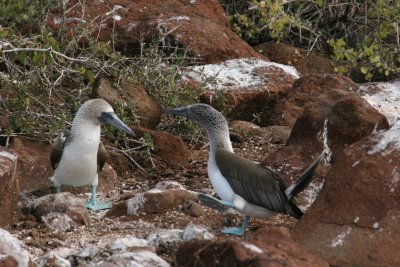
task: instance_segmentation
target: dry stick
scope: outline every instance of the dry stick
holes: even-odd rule
[[[16,52],[14,53],[21,52],[48,52],[54,54],[55,54],[64,58],[71,61],[85,62],[89,60],[89,58],[72,58],[65,55],[59,52],[55,51],[52,47],[43,49],[41,48],[31,48],[27,47],[29,48],[16,48],[0,51],[3,53],[9,53]]]
[[[114,147],[108,146],[105,147],[108,148],[109,148],[117,151],[121,153],[137,166],[138,168],[147,174],[149,174],[146,170],[137,163],[129,154],[122,150]]]

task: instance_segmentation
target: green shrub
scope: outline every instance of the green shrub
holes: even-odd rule
[[[324,52],[340,62],[341,66],[336,69],[338,73],[348,75],[358,81],[383,80],[392,79],[393,75],[400,72],[400,46],[399,42],[400,36],[399,26],[400,16],[400,1],[378,0],[356,1],[352,0],[330,1],[319,0],[311,1],[289,1],[285,0],[243,1],[223,0],[221,2],[228,14],[234,30],[247,41],[253,45],[269,41],[284,41],[310,50],[315,49]]]

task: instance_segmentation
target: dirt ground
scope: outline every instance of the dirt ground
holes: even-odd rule
[[[251,219],[247,230],[243,236],[239,237],[221,234],[220,230],[224,227],[223,223],[224,215],[214,210],[204,207],[204,214],[198,218],[185,214],[178,205],[175,210],[161,214],[134,216],[125,216],[109,218],[105,216],[106,211],[94,212],[90,211],[92,221],[90,225],[77,227],[75,230],[62,233],[53,232],[41,222],[36,222],[29,216],[18,210],[15,216],[15,222],[10,231],[26,244],[30,253],[35,257],[39,257],[52,250],[64,252],[69,249],[76,250],[81,250],[93,245],[100,250],[95,256],[67,258],[77,267],[90,262],[97,262],[111,255],[110,244],[113,240],[121,237],[132,236],[145,239],[149,234],[161,229],[184,229],[190,222],[208,226],[218,239],[237,238],[245,241],[249,235],[259,228],[267,226],[282,226],[292,229],[297,221],[285,215],[279,215],[266,219]],[[112,193],[107,195],[103,194],[99,196],[100,200],[110,201],[117,203],[121,195],[128,192],[140,193],[152,188],[157,182],[170,180],[179,182],[188,190],[208,193],[213,192],[207,174],[208,146],[201,142],[190,146],[191,155],[189,161],[189,166],[178,171],[163,169],[162,163],[158,164],[156,157],[154,158],[155,168],[146,168],[147,174],[137,168],[123,174]],[[282,145],[266,143],[258,137],[246,138],[243,142],[233,144],[235,152],[245,157],[258,162],[262,161],[266,154],[280,148]],[[178,242],[169,247],[159,247],[155,252],[173,266],[176,250],[182,243]],[[241,223],[242,217],[238,214],[234,214],[235,222]],[[82,198],[89,198],[90,192],[78,195]]]

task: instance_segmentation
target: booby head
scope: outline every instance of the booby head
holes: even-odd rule
[[[92,99],[85,102],[79,109],[72,124],[72,128],[76,124],[81,124],[92,123],[96,125],[107,125],[105,124],[111,125],[116,128],[120,129],[132,136],[134,136],[134,132],[126,125],[121,121],[115,113],[111,105],[106,101],[102,99]]]
[[[181,116],[193,121],[205,129],[208,135],[210,141],[211,149],[224,148],[228,150],[232,150],[231,145],[229,134],[229,130],[228,123],[224,116],[218,111],[211,106],[206,104],[199,103],[183,107],[175,108],[170,108],[164,109],[165,113]]]

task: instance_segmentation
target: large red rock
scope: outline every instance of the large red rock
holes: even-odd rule
[[[190,55],[209,63],[219,62],[230,58],[253,57],[266,58],[259,54],[231,30],[229,22],[219,2],[214,0],[196,1],[188,1],[168,0],[164,1],[144,0],[135,1],[121,0],[89,1],[84,2],[73,0],[66,3],[65,23],[64,28],[71,34],[80,35],[80,31],[74,32],[80,25],[85,26],[90,21],[93,36],[104,42],[113,42],[118,49],[130,54],[139,54],[141,47],[140,42],[149,43],[154,39],[160,38],[166,49],[172,49],[176,47],[188,50]],[[58,30],[62,24],[61,10],[55,10],[47,22]]]
[[[273,108],[278,100],[283,97],[292,86],[295,80],[299,77],[297,72],[293,67],[265,61],[259,59],[243,58],[230,60],[217,64],[212,64],[193,67],[188,69],[185,77],[190,83],[205,84],[207,89],[202,93],[200,98],[201,102],[209,104],[225,112],[230,119],[244,120],[249,121],[255,120],[260,116],[259,124],[264,125],[264,117],[270,116]]]
[[[335,164],[336,159],[340,158],[344,148],[370,134],[378,129],[387,129],[390,125],[385,117],[354,92],[358,86],[345,77],[334,75],[310,75],[301,78],[295,82],[294,86],[289,92],[286,99],[279,103],[276,108],[281,107],[281,115],[278,121],[283,124],[294,125],[285,147],[267,155],[262,164],[279,170],[289,184],[298,178],[318,154],[324,150],[324,132],[327,133],[327,143],[332,153],[331,164]],[[313,201],[322,185],[324,177],[329,167],[320,169],[312,184],[301,195],[300,203],[309,206]]]
[[[291,266],[295,267],[304,266],[310,267],[313,266],[317,267],[329,266],[328,263],[306,251],[297,243],[291,239],[286,229],[282,228],[262,228],[254,233],[252,237],[247,241],[243,241],[231,239],[212,241],[202,241],[186,242],[178,249],[175,260],[176,266],[256,266],[260,267],[265,266]]]
[[[337,66],[337,62],[322,54],[312,51],[305,50],[283,43],[270,42],[268,43],[264,43],[257,46],[254,49],[258,52],[268,57],[271,61],[283,64],[291,65],[297,69],[301,76],[318,73],[323,74],[335,74],[335,67]]]
[[[14,151],[0,147],[0,212],[0,227],[5,227],[9,225],[12,221],[13,216],[19,197],[19,178],[17,170],[17,162],[18,156]]]
[[[159,131],[155,131],[138,126],[131,126],[132,130],[134,131],[137,138],[148,138],[143,141],[149,142],[152,147],[151,152],[155,154],[157,157],[159,159],[170,168],[179,168],[184,167],[188,165],[189,151],[187,146],[180,137],[175,136],[167,132]],[[147,135],[147,137],[144,136]]]
[[[400,229],[400,146],[398,138],[400,134],[400,129],[392,129],[386,132],[381,132],[365,138],[345,149],[326,177],[324,186],[315,202],[297,224],[294,233],[294,238],[310,251],[320,256],[334,266],[397,266],[400,262],[400,243],[399,239]]]
[[[44,194],[48,193],[50,188],[54,187],[53,183],[50,179],[54,172],[50,162],[50,157],[51,145],[47,143],[25,139],[14,138],[9,146],[19,154],[18,174],[20,178],[20,185],[21,191],[30,192],[36,191]],[[99,181],[98,192],[109,192],[113,189],[117,179],[117,175],[114,169],[110,165],[106,163],[102,171],[99,176]],[[77,187],[67,186],[63,185],[62,191],[82,192],[90,190],[89,186],[85,187]]]
[[[162,113],[162,110],[160,105],[154,97],[150,95],[146,88],[138,82],[131,80],[122,79],[119,84],[119,88],[117,89],[112,85],[111,81],[103,77],[97,79],[93,87],[92,94],[92,98],[100,98],[104,99],[111,104],[118,113],[118,107],[123,107],[124,109],[133,112],[126,112],[124,116],[132,118],[137,116],[141,126],[153,129],[157,126],[160,121]]]

